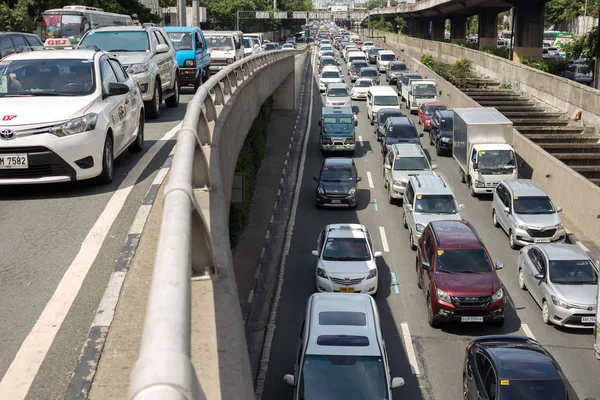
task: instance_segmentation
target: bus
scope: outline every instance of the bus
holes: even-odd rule
[[[543,34],[543,41],[548,44],[549,47],[561,47],[565,44],[572,42],[575,38],[571,32],[557,31],[545,31]]]
[[[61,9],[51,9],[44,12],[42,18],[42,27],[41,35],[42,41],[49,39],[66,38],[70,40],[72,44],[77,44],[85,33],[90,29],[94,29],[100,26],[133,25],[133,21],[131,16],[105,12],[102,8],[74,5],[72,6],[66,6]]]

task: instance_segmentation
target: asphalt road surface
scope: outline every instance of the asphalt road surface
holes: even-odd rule
[[[452,188],[459,203],[466,204],[461,214],[475,226],[495,261],[502,261],[506,267],[498,272],[511,300],[505,325],[501,328],[475,324],[447,325],[440,330],[429,327],[424,296],[417,287],[415,269],[415,252],[410,250],[408,232],[402,225],[402,206],[388,204],[386,191],[383,186],[383,167],[380,146],[367,119],[365,102],[353,101],[353,106],[358,107],[357,148],[353,156],[362,180],[359,184],[359,205],[357,211],[315,208],[315,183],[312,177],[318,174],[324,158],[318,144],[318,121],[324,101],[315,84],[312,121],[294,229],[286,264],[281,298],[277,309],[276,325],[263,396],[264,400],[292,399],[292,389],[284,383],[282,378],[285,373],[293,373],[301,321],[309,296],[315,293],[315,274],[316,258],[311,254],[319,234],[325,225],[333,223],[360,223],[365,225],[373,237],[375,249],[385,253],[378,261],[379,275],[379,290],[375,298],[380,312],[384,337],[389,357],[392,377],[403,376],[406,382],[404,386],[393,391],[396,398],[411,399],[462,399],[462,369],[466,345],[472,337],[490,334],[515,334],[533,336],[557,359],[580,397],[600,396],[600,362],[595,359],[593,352],[593,335],[591,330],[568,330],[545,325],[541,318],[541,310],[528,293],[519,289],[516,268],[518,252],[510,249],[507,238],[503,231],[493,227],[491,217],[491,198],[471,198],[466,185],[460,183],[457,163],[450,157],[436,156],[426,134],[421,140],[433,163],[438,165],[437,173],[443,175]],[[389,251],[383,251],[382,231],[389,246]],[[399,286],[392,286],[392,272],[396,276]],[[345,79],[348,84],[349,79],[343,66]],[[411,116],[416,125],[417,116]],[[386,84],[382,74],[382,84]],[[419,132],[423,126],[417,125]]]
[[[142,158],[149,148],[180,122],[192,97],[192,91],[183,88],[179,107],[175,109],[163,108],[159,119],[145,122],[145,151],[137,154],[125,153],[115,161],[115,178],[113,184],[101,186],[86,182],[29,186],[0,186],[0,226],[3,232],[0,247],[0,378],[4,376],[19,351],[25,360],[44,346],[43,340],[33,346],[22,346],[67,271],[82,248],[82,244],[101,216],[111,212],[117,205],[109,201],[127,175]],[[101,246],[96,258],[87,261],[93,262],[73,303],[61,304],[53,312],[68,312],[54,339],[44,339],[51,343],[27,396],[32,399],[47,399],[62,398],[101,298],[139,206],[151,183],[157,170],[161,167],[175,143],[174,137],[168,140],[148,165],[122,205],[114,222],[106,227],[106,238],[87,238]]]

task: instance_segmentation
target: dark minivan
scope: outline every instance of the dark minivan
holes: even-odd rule
[[[392,145],[399,143],[406,143],[421,144],[419,138],[423,136],[423,132],[419,134],[413,122],[408,117],[404,116],[402,117],[394,117],[388,118],[384,125],[383,132],[383,137],[381,143],[381,151],[384,159]]]
[[[388,118],[393,117],[403,117],[405,116],[400,110],[391,108],[385,108],[378,110],[375,117],[374,132],[377,136],[377,140],[380,141],[384,136],[384,126]]]
[[[356,167],[352,158],[326,158],[322,166],[319,176],[315,176],[314,179],[317,183],[316,194],[316,207],[319,208],[324,206],[331,207],[345,207],[356,208],[358,203],[358,183],[362,180],[358,175]]]
[[[453,111],[447,110],[435,111],[431,119],[429,134],[430,144],[435,146],[437,155],[439,156],[445,153],[448,154],[452,154],[453,144],[453,119],[454,115]]]

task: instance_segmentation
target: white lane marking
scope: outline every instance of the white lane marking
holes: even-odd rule
[[[0,398],[15,400],[25,398],[34,379],[58,332],[79,292],[84,280],[96,258],[113,223],[122,209],[129,195],[142,173],[160,150],[177,132],[180,128],[180,123],[155,143],[127,175],[119,187],[112,195],[105,208],[85,238],[81,245],[79,252],[63,276],[53,295],[46,305],[40,316],[21,346],[6,373],[0,382]]]
[[[533,333],[529,327],[526,323],[522,323],[521,325],[521,329],[524,331],[527,336],[533,339],[536,339]]]
[[[129,234],[141,234],[142,232],[150,212],[152,208],[152,204],[144,204],[146,205],[141,205],[136,215],[128,233]]]
[[[369,185],[369,186],[372,190],[374,187],[374,186],[371,173],[368,170],[367,173],[367,177]]]
[[[361,147],[365,145],[364,144],[362,136],[358,136],[359,142],[359,143]]]
[[[170,169],[170,167],[164,167],[166,168],[161,168],[158,172],[152,184],[153,185],[158,185],[162,184]]]
[[[385,230],[383,226],[380,226],[379,229],[381,237],[383,248],[385,252],[389,252],[390,251],[389,248],[386,235]]]
[[[401,323],[402,335],[404,344],[412,371],[415,375],[419,376],[420,372],[413,344],[412,337],[411,337],[408,325],[405,321]]]
[[[313,77],[309,82],[311,83],[308,119],[297,179],[295,183],[295,190],[290,218],[289,220],[278,279],[278,284],[266,332],[261,359],[261,363],[257,378],[255,399],[262,399],[268,366],[269,366],[272,343],[275,331],[276,313],[281,296],[284,279],[287,258],[289,254],[294,228],[301,186],[306,158],[308,142],[311,127],[313,106],[314,86],[314,72]],[[314,53],[313,62],[316,57],[316,53]]]
[[[121,271],[112,273],[107,287],[97,311],[94,319],[91,325],[93,327],[110,327],[114,316],[121,291],[127,272]]]

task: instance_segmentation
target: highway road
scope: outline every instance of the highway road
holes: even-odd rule
[[[163,108],[159,119],[145,122],[145,151],[137,154],[126,153],[115,161],[115,181],[106,187],[84,182],[49,185],[0,187],[0,226],[3,232],[0,244],[0,348],[0,375],[4,388],[32,384],[27,397],[33,399],[47,399],[62,398],[79,355],[87,333],[136,213],[157,171],[164,163],[175,143],[174,134],[164,137],[180,122],[192,97],[192,91],[183,89],[178,109]],[[151,159],[133,187],[124,187],[115,193],[128,174],[153,145],[162,146],[161,150]],[[18,353],[18,367],[28,369],[28,374],[6,374]],[[43,312],[50,316],[51,326],[35,326]],[[36,360],[43,360],[37,372]],[[47,333],[58,329],[55,336]],[[64,323],[59,316],[66,313]],[[62,289],[57,289],[64,278]],[[75,301],[67,300],[71,294]],[[94,226],[93,234],[88,236]]]
[[[491,198],[472,199],[465,185],[460,183],[457,163],[450,157],[437,157],[425,134],[421,140],[433,163],[438,165],[437,173],[443,174],[452,188],[459,203],[465,204],[465,210],[460,213],[475,226],[495,261],[503,261],[506,267],[498,273],[510,297],[510,304],[505,324],[501,329],[483,325],[453,325],[434,330],[428,325],[424,295],[417,287],[415,269],[415,252],[410,250],[407,230],[402,227],[402,206],[388,204],[386,191],[383,186],[380,146],[366,117],[366,106],[364,102],[352,102],[358,109],[357,148],[354,158],[362,180],[359,193],[360,198],[357,210],[316,210],[315,205],[315,184],[313,176],[318,174],[324,158],[318,146],[318,128],[317,123],[324,100],[314,83],[313,110],[311,126],[298,201],[295,223],[286,262],[281,296],[276,313],[276,325],[262,400],[292,399],[292,389],[282,381],[284,373],[293,373],[301,319],[304,314],[307,299],[315,292],[315,257],[311,255],[319,233],[327,223],[362,223],[370,231],[377,251],[385,251],[379,262],[379,291],[375,297],[382,320],[382,328],[391,365],[391,375],[405,377],[405,386],[394,390],[394,397],[409,399],[462,399],[462,366],[467,343],[473,337],[490,334],[517,334],[535,337],[557,359],[580,397],[600,396],[600,362],[595,359],[592,348],[593,336],[591,331],[568,330],[545,325],[542,321],[540,309],[528,293],[519,289],[516,268],[518,252],[510,249],[506,235],[499,229],[493,227],[491,217]],[[391,273],[397,277],[398,286],[392,286]],[[389,252],[383,245],[384,240],[388,244]],[[417,116],[411,116],[416,125]]]

